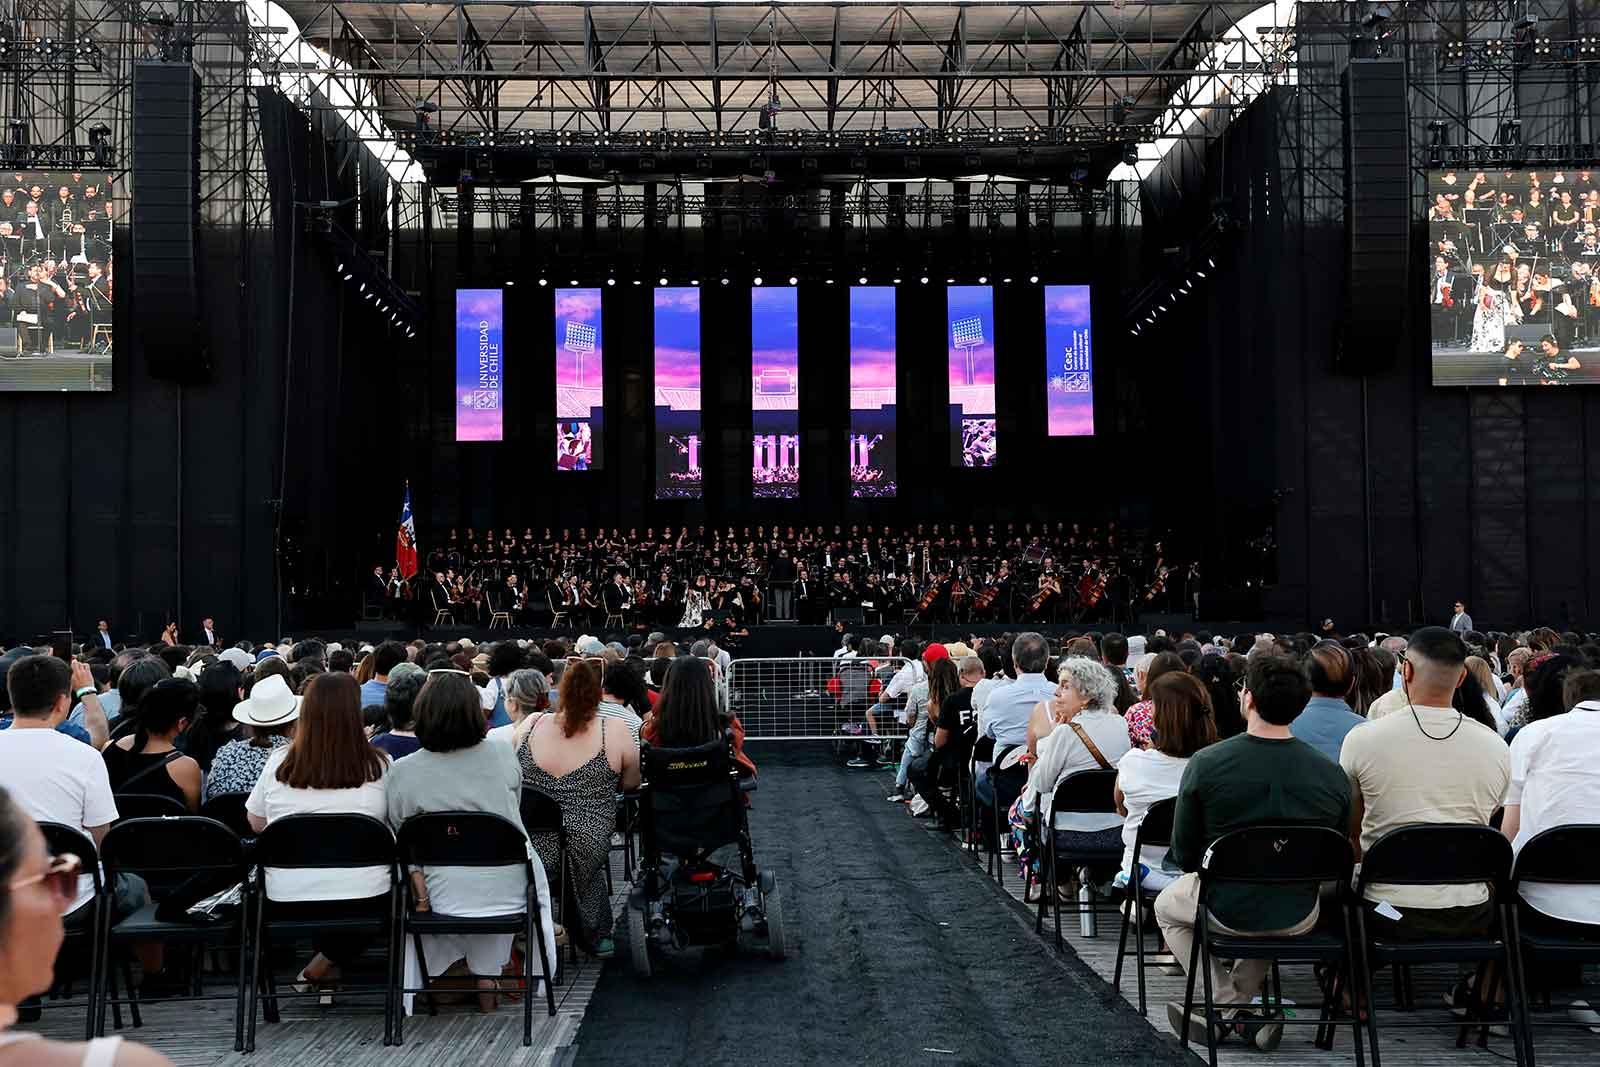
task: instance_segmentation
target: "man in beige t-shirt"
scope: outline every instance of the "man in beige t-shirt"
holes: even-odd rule
[[[1428,627],[1413,635],[1400,668],[1407,704],[1363,730],[1351,731],[1342,745],[1339,762],[1353,785],[1353,817],[1359,832],[1358,855],[1392,829],[1418,823],[1486,825],[1504,797],[1510,780],[1509,750],[1497,733],[1451,708],[1452,695],[1465,675],[1466,648],[1459,636],[1442,627]],[[1400,917],[1386,909],[1369,915],[1369,928],[1379,938],[1416,938],[1477,932],[1487,928],[1493,910],[1484,884],[1403,886],[1374,884],[1367,887],[1366,898],[1372,905],[1387,903]]]

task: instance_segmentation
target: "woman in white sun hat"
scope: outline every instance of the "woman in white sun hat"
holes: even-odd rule
[[[217,751],[203,793],[203,800],[227,793],[250,793],[272,753],[290,743],[299,714],[301,700],[290,688],[286,676],[273,674],[255,684],[249,697],[235,705],[232,717],[247,728],[248,736],[228,743]]]

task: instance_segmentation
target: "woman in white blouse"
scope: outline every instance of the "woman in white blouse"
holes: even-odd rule
[[[1149,686],[1154,730],[1149,748],[1132,748],[1118,761],[1118,774],[1114,791],[1115,800],[1124,818],[1121,831],[1124,853],[1116,884],[1126,885],[1138,830],[1152,805],[1176,797],[1189,756],[1218,739],[1211,700],[1206,687],[1192,675],[1173,671],[1160,677]],[[1178,875],[1163,869],[1167,847],[1145,847],[1139,860],[1147,869],[1141,883],[1150,890],[1160,890]]]
[[[294,740],[272,753],[246,802],[247,819],[257,834],[285,816],[305,814],[362,814],[387,824],[388,757],[370,745],[363,728],[359,688],[350,674],[330,671],[310,679],[302,696]],[[366,917],[387,912],[392,869],[385,865],[355,868],[266,870],[268,917]],[[358,957],[373,938],[366,934],[323,935],[314,945],[317,953],[296,979],[297,992],[334,980],[340,967]]]
[[[1130,746],[1126,725],[1114,706],[1118,685],[1107,666],[1085,657],[1069,657],[1060,663],[1057,692],[1047,708],[1042,704],[1035,709],[1034,728],[1038,736],[1037,755],[1026,786],[1013,809],[1013,826],[1038,810],[1043,824],[1069,835],[1059,839],[1063,845],[1075,848],[1116,847],[1120,842],[1122,818],[1114,814],[1053,813],[1054,792],[1061,781],[1073,773],[1098,769],[1113,769]],[[1040,710],[1046,711],[1048,718],[1039,725]]]

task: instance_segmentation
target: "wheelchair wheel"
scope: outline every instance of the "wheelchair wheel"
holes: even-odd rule
[[[631,958],[635,974],[642,978],[649,978],[653,974],[649,951],[649,941],[646,928],[644,911],[630,906],[626,909],[628,918],[628,928]]]
[[[766,888],[762,894],[763,913],[767,924],[768,938],[767,952],[771,959],[782,960],[786,957],[786,948],[781,890],[773,877],[770,888]]]

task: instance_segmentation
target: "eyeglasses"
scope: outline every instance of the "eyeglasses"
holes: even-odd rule
[[[63,906],[75,899],[81,862],[77,855],[54,856],[44,872],[29,878],[16,880],[9,884],[9,889],[14,892],[42,882]]]

